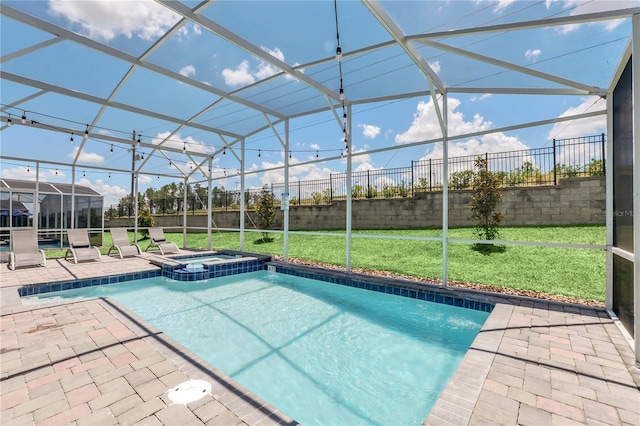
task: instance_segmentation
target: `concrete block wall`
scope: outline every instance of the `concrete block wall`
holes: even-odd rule
[[[558,185],[550,186],[506,188],[502,190],[503,200],[498,210],[504,213],[503,226],[532,225],[605,224],[606,202],[605,176],[594,177],[561,179]],[[352,207],[352,229],[389,229],[439,227],[442,223],[442,192],[423,192],[407,198],[354,200]],[[321,230],[344,229],[346,224],[346,201],[335,201],[330,205],[290,207],[290,230]],[[449,191],[449,227],[473,226],[473,222],[469,219],[470,211],[468,207],[473,191],[469,190]],[[213,219],[218,228],[240,228],[240,215],[239,211],[214,212]],[[183,215],[156,217],[156,225],[166,227],[182,227]],[[188,226],[206,228],[206,216],[187,215]],[[275,229],[283,229],[283,211],[277,210]],[[126,219],[113,219],[105,226],[133,226],[126,223]],[[247,213],[258,227],[259,222],[252,211]],[[253,228],[252,222],[245,216],[245,228]]]

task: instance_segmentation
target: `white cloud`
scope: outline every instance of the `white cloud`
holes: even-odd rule
[[[365,138],[369,139],[373,139],[379,135],[381,131],[380,127],[372,125],[364,124],[358,124],[358,128],[359,127],[363,129],[362,133]]]
[[[282,72],[280,69],[264,61],[259,61],[258,65],[253,70],[247,60],[243,60],[235,69],[226,68],[222,71],[222,75],[227,85],[232,86],[248,85],[260,80],[262,80]],[[278,48],[272,49],[262,46],[261,48],[266,52],[283,62],[285,62],[284,53]],[[305,72],[302,69],[298,72]],[[287,75],[286,78],[293,78]],[[297,62],[294,67],[298,65]]]
[[[179,20],[179,15],[151,0],[144,0],[133,2],[124,0],[94,1],[50,0],[48,4],[50,14],[57,16],[62,16],[78,26],[88,35],[105,41],[109,41],[119,36],[124,36],[128,38],[138,37],[147,40],[152,40],[162,35]]]
[[[514,136],[508,136],[501,132],[497,132],[463,140],[450,142],[448,153],[449,157],[476,155],[492,152],[499,152],[528,149],[527,145]],[[442,137],[431,99],[427,102],[420,102],[417,106],[417,111],[410,127],[406,132],[396,135],[396,142],[401,143],[438,139]],[[450,98],[447,103],[449,111],[449,132],[451,136],[491,130],[493,123],[484,119],[481,115],[475,114],[471,120],[467,121],[462,113],[457,110],[462,102],[455,98]],[[443,158],[443,150],[442,143],[435,143],[428,154],[420,159]]]
[[[470,98],[470,101],[473,102],[484,100],[489,98],[493,95],[489,93],[485,93],[478,97],[479,96],[474,96]]]
[[[225,82],[229,86],[233,86],[248,85],[255,82],[255,78],[250,71],[248,61],[243,60],[238,66],[235,70],[229,69],[225,69],[221,72]]]
[[[525,53],[524,55],[526,59],[531,60],[535,62],[536,61],[538,57],[542,52],[540,49],[528,49]]]
[[[320,146],[319,145],[314,143],[315,144],[311,144],[310,147],[312,149],[319,150],[320,148]]]
[[[428,62],[428,64],[433,70],[436,74],[439,74],[441,70],[441,66],[439,61],[434,61],[436,62]]]
[[[165,147],[171,147],[177,149],[183,149],[185,142],[187,151],[196,152],[203,154],[210,154],[214,152],[216,148],[212,146],[209,146],[200,141],[195,140],[194,138],[190,136],[183,138],[178,134],[172,134],[169,132],[163,132],[157,134],[152,140],[153,145],[157,145],[169,138],[163,145]]]
[[[101,179],[96,179],[95,182],[92,182],[85,177],[78,180],[78,184],[90,187],[99,193],[104,196],[104,207],[107,208],[118,203],[121,199],[129,194],[128,190],[116,185],[111,185],[107,184]]]
[[[498,0],[496,8],[495,7],[494,12],[500,12],[505,9],[510,5],[516,1],[514,0]]]
[[[639,6],[637,0],[617,0],[614,2],[610,0],[593,0],[589,1],[581,0],[546,0],[545,3],[546,8],[549,9],[556,3],[560,3],[563,9],[570,9],[569,15],[572,16],[609,11],[613,8],[620,9],[630,8]],[[624,20],[619,19],[604,21],[582,24],[571,24],[557,27],[557,31],[561,34],[567,34],[575,31],[583,25],[596,25],[601,27],[607,31],[611,31],[618,27]],[[613,2],[616,6],[611,6]]]
[[[180,74],[186,77],[190,77],[195,75],[196,71],[195,67],[192,65],[187,65],[180,70],[179,73]]]
[[[426,102],[422,101],[418,103],[417,110],[413,116],[413,121],[409,129],[402,133],[396,135],[395,140],[398,143],[405,143],[422,141],[441,138],[442,134],[440,126],[438,122],[434,107],[431,99]],[[491,128],[492,124],[490,121],[485,121],[483,117],[478,114],[475,114],[472,121],[465,121],[463,114],[455,111],[459,106],[461,101],[455,98],[449,98],[447,103],[448,107],[448,123],[450,136],[487,130]],[[442,111],[442,102],[439,103]]]
[[[104,156],[94,153],[90,153],[84,150],[80,154],[78,158],[78,162],[84,163],[97,164],[102,164],[104,161]],[[78,152],[79,147],[75,147],[72,152],[67,156],[74,160]]]
[[[547,137],[549,140],[554,139],[579,137],[601,133],[606,130],[606,116],[602,115],[597,117],[578,119],[566,122],[562,122],[554,124]],[[575,107],[571,107],[558,116],[565,117],[578,114],[606,109],[606,101],[600,97],[594,96],[583,98],[581,103]]]
[[[25,167],[3,168],[1,172],[1,177],[8,179],[13,179],[35,181],[36,179],[36,172],[35,167],[31,166],[23,166]],[[45,182],[52,181],[59,181],[66,176],[64,173],[58,170],[56,175],[56,169],[40,168],[39,175],[40,180]]]

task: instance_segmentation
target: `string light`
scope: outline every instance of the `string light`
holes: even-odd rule
[[[261,157],[261,151],[259,148],[258,156],[259,160]]]
[[[26,124],[26,111],[23,111],[23,116],[22,114],[21,120],[22,124]]]
[[[83,171],[83,178],[87,177],[86,176],[85,171]]]
[[[9,113],[9,116],[7,120],[7,125],[8,127],[12,125],[11,113],[10,115]]]
[[[113,148],[113,144],[111,144],[110,152],[111,156],[114,152]]]
[[[70,142],[70,143],[72,146],[74,142],[73,135],[75,134],[71,133]]]
[[[223,156],[226,156],[226,146],[223,150]]]
[[[138,135],[137,143],[138,147],[141,143],[141,137],[142,136]]]
[[[58,175],[58,169],[56,169],[55,174],[57,177]]]
[[[86,129],[84,133],[84,137],[87,138],[89,137],[89,133],[88,129],[89,125],[87,123],[86,128]]]
[[[30,173],[30,167],[28,164],[27,168],[27,172]]]
[[[289,156],[290,160],[292,158],[292,154],[290,150]]]
[[[319,152],[320,151],[316,150],[316,158],[319,158]]]
[[[343,116],[343,133],[345,145],[348,153],[347,123],[347,116],[345,108],[345,98],[343,84],[342,59],[342,50],[340,44],[338,19],[337,0],[334,0],[335,23],[336,27],[336,36],[337,42],[336,55],[336,59],[338,63],[339,71],[340,84],[339,93],[339,98],[342,104]]]
[[[186,153],[186,140],[183,144],[183,153]]]
[[[109,171],[108,178],[110,179],[111,178],[111,174]]]

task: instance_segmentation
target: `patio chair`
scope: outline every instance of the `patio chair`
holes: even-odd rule
[[[9,254],[9,260],[8,265],[9,269],[14,270],[18,267],[27,266],[34,266],[38,265],[42,266],[46,266],[46,258],[43,250],[39,249],[38,242],[37,230],[33,229],[26,229],[24,230],[13,230],[11,238],[13,249]]]
[[[128,232],[126,228],[110,228],[110,232],[112,237],[112,245],[109,249],[107,256],[113,251],[117,251],[121,259],[127,256],[134,256],[141,255],[142,252],[139,246],[135,243],[130,243]]]
[[[178,247],[175,243],[167,241],[164,234],[163,229],[159,227],[150,227],[149,231],[151,242],[145,251],[152,247],[158,247],[162,255],[170,254],[175,253],[181,253]]]
[[[101,255],[99,250],[96,246],[92,246],[89,239],[87,229],[68,229],[67,232],[69,247],[65,255],[65,261],[71,253],[73,260],[76,264],[81,261],[85,261],[94,260],[101,261]]]

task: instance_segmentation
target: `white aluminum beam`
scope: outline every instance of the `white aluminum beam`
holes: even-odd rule
[[[537,28],[547,28],[553,26],[559,26],[625,18],[629,17],[640,12],[640,7],[605,11],[601,12],[535,20],[511,23],[451,30],[411,35],[407,36],[407,40],[418,40],[430,38],[444,38],[471,35],[484,34],[496,32],[502,32],[514,30],[532,29]]]
[[[259,47],[240,37],[235,33],[225,28],[207,17],[193,13],[188,7],[179,2],[168,0],[155,0],[159,3],[176,13],[188,19],[240,48],[263,61],[282,70],[296,79],[335,99],[339,99],[339,94],[294,68],[285,62],[280,60]],[[281,114],[275,114],[277,117]]]
[[[433,69],[414,47],[407,43],[406,37],[381,5],[377,0],[362,0],[363,4],[389,33],[399,45],[421,70],[430,81],[437,87],[439,91],[444,93],[446,90],[444,83]]]
[[[577,82],[522,66],[465,50],[430,40],[422,40],[420,42],[431,47],[483,62],[498,66],[510,70],[549,81],[565,86],[572,87],[579,90],[583,90],[585,94],[591,94],[603,96],[606,95],[606,90],[594,86],[590,86]]]
[[[214,87],[159,66],[148,62],[141,61],[136,57],[119,50],[63,28],[3,4],[0,10],[0,14],[49,33],[74,42],[102,53],[149,70],[186,84],[228,99],[250,108],[265,112],[272,115],[284,118],[284,116],[278,112],[264,107],[260,105],[230,94]],[[197,16],[194,12],[190,14]]]

